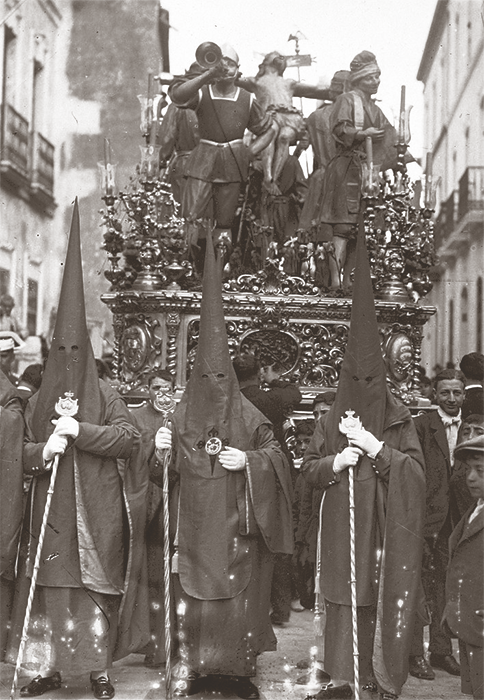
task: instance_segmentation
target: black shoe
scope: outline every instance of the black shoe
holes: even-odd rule
[[[460,676],[460,665],[456,660],[453,655],[442,655],[434,653],[430,653],[430,662],[433,667],[441,669],[452,675],[456,676]]]
[[[187,676],[176,680],[173,695],[177,697],[187,697],[200,692],[202,679],[200,677],[197,673],[190,671]]]
[[[375,681],[370,681],[362,685],[361,689],[362,691],[366,691],[370,693],[375,693],[375,695],[378,691],[378,687]]]
[[[435,680],[435,674],[431,666],[429,665],[424,656],[409,656],[409,674],[417,678],[427,680]]]
[[[28,685],[24,686],[20,689],[20,695],[23,697],[30,697],[39,696],[49,691],[61,688],[61,677],[59,672],[55,672],[52,676],[44,677],[39,675],[31,681]]]
[[[160,668],[165,666],[165,662],[161,662],[156,661],[156,655],[154,654],[146,654],[143,662],[145,667],[148,668],[154,668],[152,669]]]
[[[328,684],[330,682],[331,678],[329,674],[320,668],[317,668],[309,673],[296,679],[295,683],[299,685],[324,684]]]
[[[333,686],[332,684],[325,685],[314,697],[318,700],[327,700],[343,698],[353,698],[353,691],[349,683],[345,683],[347,684],[337,686]]]
[[[231,683],[231,687],[233,691],[237,696],[246,700],[256,700],[260,697],[258,688],[252,683],[249,677],[244,676],[240,677],[239,676],[235,676],[230,679]]]
[[[271,613],[270,618],[272,625],[275,626],[283,628],[286,626],[286,621],[281,619],[281,618],[273,613]]]
[[[99,700],[109,700],[115,696],[115,690],[108,677],[104,676],[101,676],[93,680],[91,677],[91,687],[93,692],[93,696]]]

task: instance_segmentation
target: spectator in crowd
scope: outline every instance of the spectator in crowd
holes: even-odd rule
[[[465,376],[466,383],[464,401],[462,407],[462,417],[465,418],[471,414],[484,414],[484,391],[483,387],[484,377],[484,356],[482,353],[474,352],[463,356],[460,363],[460,368]]]
[[[9,381],[14,385],[16,385],[18,381],[18,377],[14,372],[15,356],[15,352],[19,349],[24,346],[24,342],[15,331],[5,330],[0,332],[0,369],[6,376]]]
[[[450,635],[458,637],[461,674],[461,689],[463,694],[470,695],[476,700],[484,698],[484,658],[483,651],[484,629],[484,589],[483,584],[484,562],[484,437],[481,433],[456,446],[455,456],[465,464],[467,483],[473,502],[461,519],[452,533],[449,542],[449,563],[446,580],[446,603],[443,615],[443,623]]]
[[[414,420],[424,456],[426,473],[426,516],[424,530],[424,544],[422,580],[431,615],[429,634],[430,665],[425,659],[423,647],[423,620],[416,620],[409,661],[409,673],[415,677],[432,681],[435,675],[432,667],[440,668],[453,675],[460,675],[459,665],[452,653],[452,640],[440,624],[445,603],[445,574],[448,562],[448,539],[453,529],[469,504],[469,496],[461,493],[460,464],[453,458],[461,422],[461,409],[464,398],[465,377],[459,370],[445,369],[434,379],[434,400],[438,408],[418,416]],[[462,498],[467,501],[463,505]]]
[[[17,389],[24,403],[25,404],[40,388],[44,366],[40,363],[35,363],[26,367],[18,381]]]
[[[321,490],[307,488],[302,474],[298,474],[295,486],[294,510],[296,522],[295,535],[295,542],[296,550],[294,558],[295,562],[296,589],[299,594],[299,600],[303,608],[310,609],[314,607],[314,571],[319,505],[322,494]],[[311,419],[297,420],[294,430],[294,446],[295,463],[300,466],[311,440],[315,427],[315,421]]]
[[[28,336],[28,332],[21,324],[13,310],[15,305],[13,297],[9,294],[5,294],[0,297],[0,331],[12,331],[18,335],[21,339],[25,340]]]
[[[329,411],[331,406],[334,402],[336,391],[335,389],[326,389],[326,390],[316,395],[313,401],[312,411],[316,421],[317,421],[324,415]]]

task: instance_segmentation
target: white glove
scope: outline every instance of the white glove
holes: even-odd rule
[[[55,426],[54,434],[76,438],[79,433],[79,422],[72,417],[68,416],[62,416],[56,420],[51,421]]]
[[[349,446],[345,448],[342,452],[337,454],[334,459],[333,466],[333,470],[335,474],[340,473],[350,466],[356,466],[360,457],[362,456],[363,452],[356,447]]]
[[[246,460],[246,453],[236,448],[227,447],[219,453],[218,457],[221,465],[226,469],[232,471],[240,471],[245,468]]]
[[[155,436],[155,447],[157,451],[165,450],[171,448],[172,444],[172,431],[168,428],[162,427],[158,429],[158,430]]]
[[[353,446],[357,446],[367,454],[376,455],[381,450],[383,443],[376,438],[372,433],[364,429],[350,429],[347,434],[348,442]]]
[[[50,462],[54,457],[57,454],[61,455],[66,451],[68,442],[67,437],[57,434],[54,432],[49,438],[44,446],[42,455],[43,455],[44,462]]]

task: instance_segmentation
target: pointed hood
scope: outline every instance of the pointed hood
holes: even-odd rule
[[[101,414],[101,400],[97,370],[86,321],[80,239],[80,230],[78,204],[76,197],[73,213],[55,327],[51,346],[32,418],[32,428],[36,439],[40,442],[45,441],[54,429],[50,420],[58,415],[55,407],[59,399],[64,399],[67,393],[72,394],[72,401],[78,400],[78,409],[75,418],[99,425]]]
[[[232,598],[247,586],[251,575],[251,561],[246,544],[239,539],[246,526],[246,478],[244,472],[224,470],[217,456],[226,445],[245,451],[250,449],[252,435],[262,423],[267,423],[267,419],[241,394],[229,353],[228,337],[226,332],[221,287],[221,259],[215,259],[212,237],[208,234],[204,269],[199,339],[194,365],[183,396],[173,416],[174,442],[176,449],[175,469],[180,473],[179,520],[178,534],[179,542],[178,572],[183,590],[193,597],[208,600]]]
[[[221,260],[216,260],[212,239],[209,234],[207,240],[203,279],[198,346],[194,363],[185,391],[176,413],[178,417],[184,415],[180,449],[185,451],[190,457],[191,468],[205,472],[210,461],[212,475],[215,467],[215,454],[210,455],[205,448],[208,441],[212,438],[215,453],[217,439],[224,445],[245,449],[249,435],[242,417],[242,397],[229,352],[229,347],[224,315],[222,293],[222,279]],[[224,469],[218,465],[218,470]]]
[[[379,331],[376,316],[370,269],[364,231],[363,218],[360,214],[350,325],[348,340],[342,365],[335,400],[328,414],[327,423],[327,433],[330,443],[330,454],[336,453],[341,437],[339,422],[347,410],[353,410],[365,429],[373,433],[378,439],[382,438],[384,424],[387,392],[386,383],[386,372],[380,344]]]

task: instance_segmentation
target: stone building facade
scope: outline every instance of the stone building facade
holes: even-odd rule
[[[481,0],[438,0],[417,76],[424,84],[425,132],[425,145],[432,157],[432,177],[434,185],[440,181],[436,191],[436,246],[440,260],[433,289],[426,300],[439,310],[426,326],[423,347],[423,360],[430,371],[436,363],[444,366],[451,361],[457,366],[462,355],[474,351],[483,352],[484,340],[483,318],[484,234],[484,25]]]
[[[103,275],[105,255],[101,249],[102,239],[99,211],[102,205],[98,163],[104,160],[104,138],[109,139],[113,163],[117,163],[117,181],[121,186],[127,182],[139,157],[140,133],[140,109],[137,94],[146,94],[149,69],[156,73],[160,67],[160,3],[155,0],[33,0],[26,5],[20,0],[1,0],[0,52],[3,58],[0,64],[2,124],[0,170],[0,293],[10,293],[15,301],[15,311],[30,335],[25,362],[32,361],[39,348],[41,336],[49,340],[57,303],[74,197],[79,197],[87,311],[95,353],[100,357],[111,328],[111,314],[99,298],[109,287]]]

